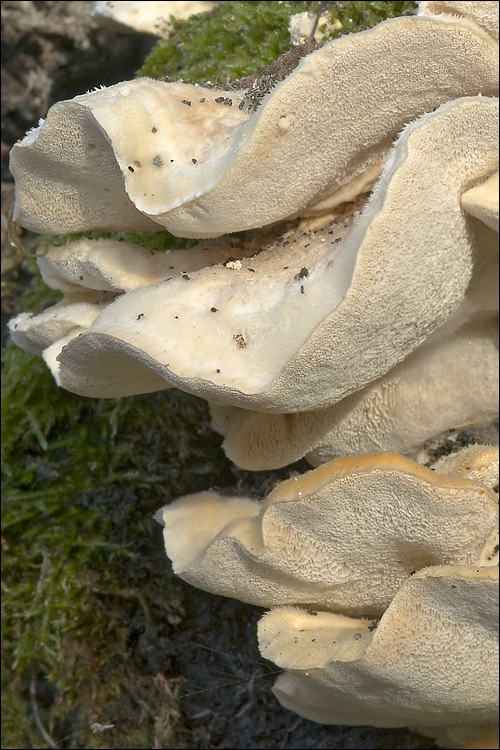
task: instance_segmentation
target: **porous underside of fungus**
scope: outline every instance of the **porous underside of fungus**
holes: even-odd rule
[[[468,425],[489,423],[498,416],[498,314],[481,313],[447,336],[442,328],[406,359],[382,377],[362,390],[323,410],[285,414],[257,412],[239,408],[211,405],[212,427],[225,436],[223,447],[230,461],[247,470],[268,470],[282,467],[304,457],[315,467],[338,456],[391,451],[415,458],[427,442],[437,440],[449,430]]]
[[[57,382],[69,390],[86,396],[118,396],[160,390],[170,384],[216,402],[269,411],[293,412],[327,407],[389,371],[464,305],[469,314],[471,303],[492,310],[495,306],[486,290],[493,282],[487,267],[494,255],[497,235],[480,221],[469,217],[460,208],[460,194],[496,171],[498,156],[498,101],[481,96],[450,102],[407,127],[396,144],[373,193],[364,206],[360,200],[323,229],[304,233],[297,227],[257,232],[247,243],[227,238],[182,252],[193,259],[193,273],[173,262],[174,272],[151,271],[149,281],[158,272],[158,283],[123,294],[104,310],[84,333],[71,340],[58,355]],[[123,262],[126,267],[128,246],[122,242]],[[101,262],[96,251],[95,267]]]
[[[403,581],[415,571],[427,566],[445,564],[474,564],[480,557],[498,525],[498,504],[495,494],[484,485],[467,480],[446,478],[393,453],[334,460],[304,475],[286,481],[275,488],[264,502],[242,497],[224,497],[210,491],[181,498],[163,509],[164,534],[167,553],[172,560],[175,573],[197,587],[262,606],[285,604],[303,604],[348,615],[380,615],[385,610]]]
[[[450,14],[454,16],[464,17],[475,23],[498,42],[499,36],[499,3],[486,0],[477,0],[473,3],[468,0],[431,0],[418,3],[420,14],[429,15]]]
[[[406,123],[448,101],[468,95],[495,96],[498,91],[498,48],[488,34],[466,18],[418,16],[388,20],[369,30],[334,40],[302,59],[293,72],[266,95],[253,114],[246,108],[244,94],[143,79],[119,84],[52,106],[46,121],[12,149],[11,168],[17,187],[14,219],[31,230],[41,232],[66,232],[94,229],[121,230],[165,227],[175,234],[188,237],[211,237],[260,226],[299,215],[321,214],[365,191],[377,176],[395,137]]]
[[[446,727],[462,726],[462,742],[468,733],[473,735],[477,726],[496,722],[498,715],[498,568],[450,566],[430,567],[419,571],[404,582],[378,623],[365,619],[354,619],[327,612],[309,612],[295,608],[276,608],[264,616],[257,627],[261,654],[287,671],[276,680],[273,691],[283,705],[306,718],[326,724],[369,725],[380,727],[410,726],[432,735],[434,728],[441,737]],[[446,744],[448,748],[462,745]]]

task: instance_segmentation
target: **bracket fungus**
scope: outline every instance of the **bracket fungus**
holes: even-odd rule
[[[392,454],[339,459],[276,487],[262,504],[253,499],[204,493],[181,498],[162,510],[165,544],[176,573],[187,581],[203,589],[273,608],[258,623],[260,654],[283,669],[272,690],[283,706],[310,720],[326,724],[408,727],[431,737],[442,747],[496,747],[498,700],[498,506],[496,494],[487,488],[498,465],[498,448],[475,445],[439,461],[440,474]]]
[[[285,481],[273,490],[263,503],[249,498],[220,496],[210,491],[181,498],[163,509],[164,534],[167,553],[172,560],[175,573],[197,587],[262,606],[285,604],[303,604],[348,615],[379,616],[389,604],[401,584],[413,571],[433,565],[451,564],[468,565],[477,561],[498,525],[498,503],[495,494],[480,483],[441,476],[415,463],[392,453],[335,460],[305,474]]]
[[[491,731],[498,717],[498,568],[445,565],[423,568],[403,583],[378,623],[365,619],[355,619],[328,612],[318,612],[316,618],[297,608],[276,608],[262,618],[257,629],[261,654],[286,670],[276,681],[273,692],[284,706],[311,720],[327,724],[362,724],[380,727],[409,726],[439,740],[441,745],[449,748],[467,746],[468,739]],[[473,747],[494,747],[498,745],[469,745]]]
[[[155,224],[183,237],[210,237],[266,225],[299,215],[320,215],[368,190],[380,172],[393,140],[405,124],[449,100],[475,95],[494,96],[498,94],[498,47],[490,36],[466,18],[423,16],[390,19],[371,29],[337,39],[301,59],[296,68],[264,97],[255,112],[249,112],[242,95],[231,98],[227,91],[143,79],[122,83],[54,105],[43,123],[12,150],[11,169],[18,185],[14,219],[32,231],[45,232],[97,229],[152,229]],[[61,144],[61,132],[67,133],[67,145]]]
[[[404,128],[369,199],[348,208],[324,228],[302,233],[297,226],[258,231],[245,243],[222,238],[185,251],[198,270],[166,277],[149,272],[148,285],[121,295],[98,316],[86,331],[66,344],[58,356],[57,383],[81,395],[110,397],[160,390],[171,385],[219,403],[266,411],[289,412],[319,409],[333,404],[385,374],[455,314],[461,319],[472,306],[494,308],[491,271],[497,235],[489,227],[463,213],[460,203],[461,194],[496,171],[498,160],[498,101],[487,97],[467,97],[446,104]],[[123,258],[131,247],[122,242]],[[95,266],[102,262],[96,251]],[[137,314],[144,314],[138,326]]]
[[[498,314],[484,313],[475,316],[457,330],[447,331],[440,329],[400,364],[366,387],[324,410],[283,414],[252,411],[231,406],[225,407],[211,404],[212,427],[225,437],[223,447],[229,459],[242,468],[254,471],[280,468],[304,457],[315,467],[338,456],[390,451],[416,458],[425,445],[438,439],[450,430],[469,425],[489,423],[498,416]]]
[[[168,230],[176,235],[201,239],[194,247],[160,252],[112,239],[82,240],[51,248],[38,262],[45,283],[64,294],[62,301],[37,315],[22,313],[9,323],[12,339],[24,349],[43,356],[60,386],[87,397],[117,397],[178,387],[208,400],[229,456],[246,469],[278,468],[303,456],[322,466],[278,485],[265,500],[206,492],[179,498],[161,511],[166,548],[176,574],[197,587],[274,609],[259,623],[260,652],[285,670],[274,688],[281,703],[316,722],[414,727],[452,748],[483,741],[495,720],[490,657],[494,650],[494,563],[498,553],[497,453],[490,445],[438,460],[434,472],[397,453],[415,456],[425,443],[450,429],[491,419],[498,412],[498,279],[498,45],[495,40],[498,3],[421,2],[417,16],[392,19],[366,31],[341,37],[302,57],[288,75],[256,99],[254,89],[219,88],[139,78],[54,104],[45,120],[12,149],[11,168],[16,181],[15,221],[36,232]]]

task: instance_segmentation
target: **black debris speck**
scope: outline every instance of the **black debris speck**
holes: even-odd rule
[[[144,313],[140,313],[139,315],[138,313],[137,320],[141,320],[139,319],[144,318]]]
[[[216,371],[218,373],[220,373],[220,369],[217,368]]]
[[[128,168],[129,171],[133,173],[135,172],[133,171],[135,171],[133,167],[129,165]]]
[[[217,308],[215,307],[211,307],[211,312],[213,313],[217,312]]]
[[[157,128],[156,127],[152,127],[151,130],[152,133],[156,133],[157,132]]]
[[[191,106],[191,101],[187,100],[182,100],[182,103],[187,104],[185,105]]]
[[[159,167],[163,166],[163,162],[161,157],[160,155],[156,155],[153,159],[153,162],[154,166]]]
[[[215,100],[216,103],[224,103],[225,99],[225,97],[223,96],[218,96],[220,97],[216,97]]]
[[[251,272],[255,272],[255,269],[253,268],[248,268],[248,271]]]
[[[197,159],[193,158],[191,159],[193,160],[191,160],[193,164],[196,164],[197,163]]]
[[[202,103],[206,101],[205,97],[201,98],[200,97],[198,101]]]
[[[308,268],[304,267],[302,268],[301,268],[300,272],[294,276],[294,280],[299,280],[308,276],[309,274]]]
[[[183,279],[188,280],[190,279],[190,276],[187,274],[183,274],[182,277]]]
[[[301,285],[300,290],[301,294],[305,294],[305,290],[303,285]]]
[[[239,349],[245,349],[247,345],[243,336],[241,333],[240,333],[233,335],[233,341],[234,339]]]

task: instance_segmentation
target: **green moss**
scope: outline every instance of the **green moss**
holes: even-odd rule
[[[2,408],[2,463],[4,479],[2,581],[3,588],[2,629],[5,662],[3,676],[7,715],[16,716],[19,709],[19,694],[9,697],[16,680],[36,669],[58,692],[58,703],[52,707],[52,720],[61,720],[75,705],[89,712],[91,704],[85,705],[85,696],[104,708],[117,699],[116,691],[126,692],[134,681],[129,646],[133,619],[142,630],[152,627],[159,637],[172,631],[171,622],[182,613],[182,600],[175,582],[168,579],[166,559],[161,577],[153,562],[161,548],[161,534],[151,514],[173,496],[202,489],[207,481],[221,480],[221,465],[206,475],[196,473],[196,465],[216,467],[217,442],[204,440],[201,426],[207,424],[206,406],[201,400],[173,391],[126,399],[92,400],[66,393],[55,385],[41,359],[28,355],[9,343],[5,351]],[[95,747],[93,735],[87,738],[83,725],[75,722],[73,739],[87,747]]]
[[[169,746],[176,746],[175,721],[165,716],[165,694],[154,688],[152,678],[161,669],[148,661],[147,669],[135,653],[133,642],[146,633],[154,643],[171,636],[184,607],[178,584],[169,576],[159,528],[152,519],[153,512],[172,498],[213,485],[225,486],[233,483],[232,471],[209,428],[206,405],[200,400],[173,390],[147,396],[105,400],[80,398],[57,387],[41,358],[30,356],[9,343],[4,354],[2,402],[2,469],[3,473],[2,638],[2,747],[43,747],[32,710],[39,710],[41,720],[60,744],[69,747],[153,747],[155,734],[154,717],[161,715],[169,730]],[[225,2],[215,13],[175,23],[173,39],[157,43],[139,74],[198,82],[242,77],[271,62],[289,47],[288,16],[319,4],[296,2]],[[413,2],[345,3],[340,16],[343,30],[354,30],[415,7]],[[34,260],[26,260],[34,279],[18,304],[18,310],[35,310],[57,301],[61,296],[41,283]],[[161,232],[104,235],[159,249],[188,246],[192,243]],[[106,723],[112,716],[117,724],[113,737],[89,731],[90,722]]]
[[[187,248],[195,246],[199,240],[188,239],[176,237],[167,231],[149,232],[114,232],[88,231],[76,233],[69,235],[45,235],[41,240],[41,244],[61,246],[65,244],[69,241],[77,241],[84,238],[95,239],[112,239],[139,245],[148,248],[160,251],[164,251],[174,248]]]

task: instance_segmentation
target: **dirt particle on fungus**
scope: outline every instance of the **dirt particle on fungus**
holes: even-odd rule
[[[133,173],[135,172],[133,171],[135,171],[133,167],[129,165],[128,168],[129,171]]]
[[[225,99],[225,97],[224,96],[220,96],[215,98],[215,102],[221,104],[219,103],[224,103]]]
[[[318,612],[310,609],[308,609],[307,612],[308,615],[313,616],[317,616],[318,614]]]
[[[183,103],[188,106],[191,106],[191,101],[183,99],[182,102]]]
[[[137,320],[143,319],[141,318],[144,318],[145,314],[144,313],[140,313],[139,315],[138,313]]]
[[[213,313],[217,312],[217,308],[215,307],[211,307],[211,312]]]
[[[193,164],[196,164],[198,160],[194,158],[191,159],[191,160]]]
[[[255,269],[253,268],[248,268],[247,270],[250,272],[255,272]]]
[[[202,97],[201,99],[200,97],[198,101],[201,103],[202,103],[206,101],[205,97]]]
[[[157,132],[157,128],[156,127],[152,127],[151,130],[152,133],[156,133]]]
[[[302,267],[299,273],[298,273],[294,276],[294,280],[299,280],[308,276],[309,272],[307,268],[303,266],[303,269]]]
[[[220,369],[217,368],[216,371],[218,373],[220,373]]]
[[[153,158],[153,162],[154,166],[159,167],[163,166],[163,161],[160,155],[157,155]]]
[[[377,621],[373,621],[368,628],[369,631],[372,632],[378,627],[378,625]]]
[[[354,635],[354,639],[357,640],[361,639],[361,633],[357,633]]]
[[[305,294],[305,290],[303,285],[301,285],[300,290],[301,294]]]
[[[188,280],[190,279],[190,276],[187,274],[183,274],[182,277],[183,279]]]
[[[284,265],[283,270],[288,270],[289,268],[289,266],[285,266]]]
[[[233,335],[233,339],[236,343],[238,348],[242,349],[246,348],[247,345],[243,336],[241,333],[240,333]]]
[[[180,317],[176,315],[176,316],[173,317],[176,319],[178,319]]]
[[[79,277],[79,280],[83,281],[84,278],[81,274]]]

